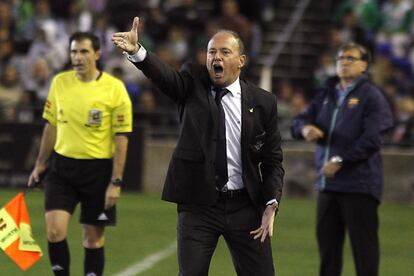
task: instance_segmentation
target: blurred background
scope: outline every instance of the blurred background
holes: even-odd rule
[[[0,186],[24,187],[36,156],[43,124],[41,116],[51,79],[55,73],[68,68],[68,36],[76,30],[91,31],[100,37],[102,44],[101,68],[124,81],[133,103],[135,131],[131,139],[125,176],[127,189],[139,191],[160,191],[168,162],[178,134],[178,119],[175,105],[158,91],[109,41],[114,32],[128,30],[134,16],[140,16],[140,42],[149,50],[154,52],[163,60],[178,69],[183,62],[188,60],[204,64],[208,39],[220,28],[232,29],[238,32],[246,44],[248,63],[243,73],[244,77],[278,96],[280,127],[284,141],[286,176],[286,195],[312,196],[313,168],[312,152],[314,146],[292,140],[288,131],[292,117],[304,110],[318,87],[327,78],[335,74],[334,58],[337,48],[345,42],[354,41],[367,46],[373,53],[373,62],[370,71],[372,79],[382,90],[391,105],[396,123],[385,139],[384,158],[386,180],[385,199],[414,203],[414,173],[411,168],[414,160],[414,33],[413,0],[348,0],[344,1],[322,0],[203,0],[116,0],[0,0]]]
[[[175,275],[176,267],[175,245],[175,206],[158,200],[168,165],[178,134],[178,117],[175,105],[165,97],[112,45],[110,38],[114,32],[129,30],[134,16],[140,16],[140,42],[177,70],[185,60],[205,64],[207,42],[211,35],[220,28],[232,29],[238,32],[246,44],[248,63],[242,76],[277,95],[279,111],[279,125],[283,138],[285,177],[284,199],[277,220],[273,248],[278,275],[317,275],[318,255],[314,234],[315,194],[313,190],[313,145],[291,139],[289,129],[292,117],[304,110],[324,80],[335,74],[334,58],[338,47],[345,42],[354,41],[367,46],[373,52],[373,62],[370,71],[371,78],[379,86],[391,105],[396,125],[385,137],[383,152],[385,173],[384,202],[380,209],[381,229],[381,274],[387,276],[411,275],[413,270],[414,226],[413,214],[414,198],[414,24],[412,0],[155,0],[0,0],[0,203],[4,204],[19,190],[23,190],[37,155],[43,124],[41,116],[51,79],[55,73],[68,68],[68,37],[76,30],[92,31],[100,37],[102,45],[101,68],[123,80],[133,103],[134,113],[134,132],[131,137],[125,174],[125,192],[119,203],[119,227],[108,229],[108,275],[136,275],[118,273],[139,260],[145,260],[155,252],[169,252],[166,258],[155,264],[142,275]],[[43,196],[41,190],[26,194],[34,235],[43,249],[46,243],[43,216]],[[47,256],[26,273],[20,273],[4,254],[0,254],[0,271],[6,275],[50,275]],[[234,275],[231,259],[222,240],[213,259],[211,275]],[[73,260],[75,275],[81,275],[82,253],[79,225],[75,221],[70,228],[70,246],[74,249]],[[350,250],[347,243],[344,275],[354,275]]]

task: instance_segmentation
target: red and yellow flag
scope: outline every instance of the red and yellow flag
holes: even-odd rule
[[[42,255],[40,247],[38,246],[33,238],[30,224],[30,220],[23,194],[21,191],[20,193],[7,203],[0,211],[0,248],[24,271],[38,261]]]

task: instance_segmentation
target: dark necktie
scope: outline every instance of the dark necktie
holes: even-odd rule
[[[214,90],[216,93],[215,97],[215,101],[217,105],[218,111],[218,126],[217,133],[216,156],[215,164],[216,174],[216,186],[220,191],[228,181],[227,161],[226,144],[226,136],[225,115],[224,110],[221,101],[222,97],[229,91],[227,89],[223,89],[215,88]]]

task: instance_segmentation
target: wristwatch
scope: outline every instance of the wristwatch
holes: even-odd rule
[[[330,159],[330,162],[332,162],[338,165],[342,165],[343,161],[342,157],[338,156],[340,155],[334,155],[336,156],[332,156]]]
[[[118,187],[121,187],[123,182],[122,179],[118,178],[113,179],[111,180],[111,184]]]

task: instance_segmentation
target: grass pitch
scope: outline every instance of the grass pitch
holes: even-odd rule
[[[115,275],[130,266],[166,248],[174,242],[176,234],[176,208],[174,204],[161,201],[158,195],[149,195],[134,193],[124,193],[118,205],[118,226],[106,228],[106,260],[105,275]],[[282,203],[281,210],[277,218],[273,240],[273,250],[277,276],[310,276],[318,274],[318,255],[315,237],[315,201],[311,199],[289,199],[285,198]],[[399,276],[412,275],[414,268],[414,206],[407,204],[385,203],[380,206],[381,276]],[[43,214],[43,195],[41,191],[31,191],[25,196],[30,215],[34,237],[44,252],[43,258],[26,272],[22,272],[4,253],[0,253],[0,274],[13,276],[24,275],[33,275],[37,276],[52,275],[49,266]],[[71,220],[68,239],[71,252],[71,275],[83,275],[83,252],[80,227],[78,220],[78,211]],[[224,241],[221,239],[214,255],[210,269],[210,276],[236,276],[231,263],[231,259]],[[175,252],[160,260],[149,269],[138,275],[153,276],[166,276],[177,275],[177,261]],[[352,257],[347,240],[345,250],[343,276],[349,276],[355,275]],[[19,191],[6,189],[1,189],[0,194],[0,206],[5,204]]]

